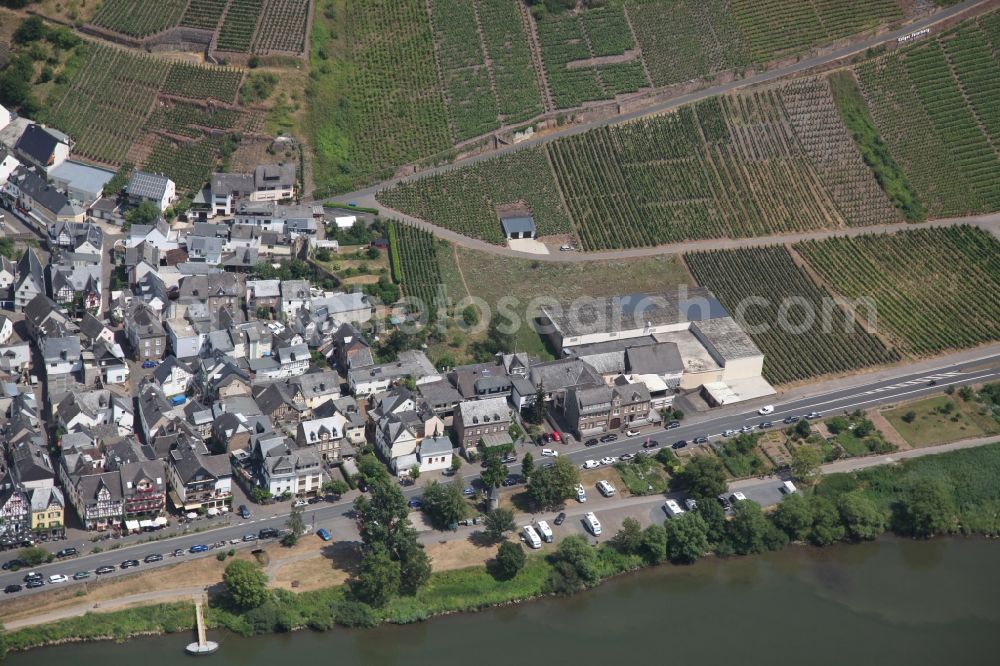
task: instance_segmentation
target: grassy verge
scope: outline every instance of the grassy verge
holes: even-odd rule
[[[651,457],[640,456],[629,461],[616,463],[615,468],[619,473],[623,483],[632,495],[637,496],[662,493],[666,491],[667,481],[662,471],[662,465]]]
[[[890,198],[893,204],[908,221],[921,221],[926,218],[926,212],[902,170],[890,154],[877,129],[852,72],[842,71],[831,74],[829,79],[834,99],[843,121],[851,133],[867,165],[871,168],[878,183]]]
[[[884,416],[910,445],[916,448],[929,446],[974,437],[996,434],[1000,429],[997,423],[980,404],[966,401],[956,396],[938,396],[909,404],[884,412]]]

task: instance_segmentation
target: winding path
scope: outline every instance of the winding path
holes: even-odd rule
[[[455,232],[380,204],[374,196],[379,192],[397,185],[468,166],[524,148],[538,146],[559,138],[580,134],[595,128],[619,124],[640,118],[664,113],[709,97],[783,78],[836,62],[920,30],[990,6],[994,0],[966,0],[899,28],[860,39],[836,50],[791,64],[764,71],[749,77],[713,86],[617,116],[569,126],[514,144],[407,175],[389,179],[360,190],[336,197],[336,201],[350,201],[360,206],[379,209],[384,216],[406,222],[424,229],[443,239],[463,247],[502,256],[552,262],[582,262],[596,260],[617,260],[707,250],[778,244],[838,236],[850,236],[868,233],[888,233],[913,227],[905,222],[854,228],[824,229],[801,233],[747,238],[718,238],[623,250],[588,252],[559,252],[543,255],[520,252]],[[924,223],[922,227],[973,224],[1000,236],[1000,212],[987,215],[942,219]]]

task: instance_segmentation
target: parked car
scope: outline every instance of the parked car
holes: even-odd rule
[[[73,579],[78,581],[83,580],[90,578],[91,574],[89,571],[81,571],[73,574]]]
[[[422,509],[422,502],[420,498],[411,498],[408,502],[409,508],[414,509]]]
[[[254,534],[250,533],[245,535],[242,537],[243,542],[251,542],[256,541],[258,540],[258,536]]]
[[[35,572],[28,572],[23,578],[24,583],[29,583],[35,580],[39,581],[43,580],[43,575],[39,573]]]
[[[177,557],[185,555],[185,551],[182,549],[175,549],[172,554],[173,557]]]
[[[562,437],[560,432],[558,431],[553,431],[552,434],[552,439],[556,442],[562,442]]]
[[[671,445],[671,448],[677,450],[681,449],[687,446],[687,444],[688,444],[686,440],[680,440]]]
[[[738,434],[739,431],[731,429],[728,429],[724,431],[723,436],[726,437],[731,437]]]
[[[576,486],[576,493],[577,501],[581,503],[585,503],[587,501],[586,494],[585,490],[581,483]]]
[[[323,541],[328,542],[332,540],[332,536],[325,528],[321,528],[316,531],[317,536],[323,540]]]
[[[745,501],[747,498],[744,493],[740,492],[741,491],[736,491],[730,495],[730,499],[733,503],[741,501]]]
[[[783,423],[788,424],[797,423],[800,419],[800,417],[796,416],[787,416],[783,421]]]
[[[279,536],[278,530],[274,528],[264,528],[258,531],[258,535],[260,539],[275,538]]]
[[[708,443],[709,440],[708,437],[702,436],[698,436],[700,437],[697,437],[693,440],[694,444],[701,444]]]
[[[292,504],[293,508],[298,508],[307,506],[308,502],[307,500],[303,499],[297,499]]]
[[[517,462],[517,456],[511,453],[506,455],[501,459],[501,463],[506,465],[513,464]]]
[[[749,433],[753,431],[754,427],[750,425],[745,425],[739,430],[744,433]]]
[[[9,570],[16,571],[25,565],[25,564],[22,560],[15,558],[3,563],[2,568],[4,570]]]
[[[463,489],[463,495],[466,496],[471,496],[475,494],[475,489],[471,487],[467,487]]]
[[[204,544],[197,544],[190,547],[189,552],[192,553],[198,553],[207,552],[209,548]]]
[[[601,459],[600,462],[603,465],[612,465],[616,462],[615,458],[610,456],[606,456]]]
[[[542,434],[542,443],[548,444],[552,441],[552,437],[550,433],[546,432]]]
[[[596,468],[600,466],[600,462],[596,460],[589,459],[584,462],[581,466],[582,469],[592,469]]]
[[[163,560],[163,555],[159,554],[150,554],[145,557],[143,561],[146,563],[158,562]]]
[[[639,436],[640,435],[639,431],[633,429],[629,429],[625,431],[625,436],[630,438]]]
[[[141,367],[144,369],[148,369],[157,367],[157,362],[149,360],[143,362]]]
[[[757,413],[760,415],[769,415],[775,411],[775,407],[772,405],[766,405],[760,408],[759,408]]]
[[[105,565],[97,568],[94,572],[98,575],[110,574],[115,572],[115,568],[109,565]]]
[[[596,485],[601,494],[607,497],[612,497],[615,495],[616,491],[615,487],[607,480],[600,480]]]
[[[601,437],[600,440],[601,443],[608,443],[616,441],[618,438],[617,434],[613,433],[609,433]]]
[[[590,447],[598,445],[599,443],[598,439],[594,438],[591,438],[586,441],[584,445],[586,446],[584,447]]]
[[[806,414],[805,418],[808,419],[816,419],[821,417],[823,415],[819,412],[814,412],[816,411]]]
[[[40,587],[44,585],[44,580],[33,579],[35,580],[30,581],[25,584],[25,587],[29,588],[36,588]]]
[[[4,589],[4,593],[7,594],[16,593],[22,591],[23,587],[19,584],[9,584]]]
[[[246,505],[239,505],[238,512],[241,518],[245,520],[251,518],[251,513]]]
[[[556,526],[562,525],[566,521],[566,516],[565,512],[560,512],[553,521]]]
[[[695,499],[691,498],[684,499],[685,506],[688,511],[694,511],[697,507],[697,503]]]
[[[651,439],[647,439],[642,446],[645,449],[650,449],[659,447],[659,441]]]
[[[793,482],[789,480],[785,480],[779,488],[780,491],[785,494],[793,494],[797,492],[797,489]]]
[[[70,547],[59,550],[56,554],[56,558],[62,558],[74,556],[78,554],[77,548],[73,547]]]
[[[506,477],[502,482],[501,486],[508,487],[517,485],[519,479],[515,476],[511,475]]]
[[[759,429],[763,430],[771,428],[773,425],[773,423],[769,421],[765,421],[761,423],[760,422]]]
[[[67,582],[69,579],[66,575],[62,574],[53,574],[49,576],[49,583],[52,584]]]
[[[733,507],[729,499],[723,495],[719,495],[717,499],[724,510],[728,511]]]
[[[547,457],[558,457],[558,452],[552,449],[548,448],[543,448],[540,456]]]
[[[627,453],[620,456],[619,460],[623,461],[627,461],[631,460],[635,458],[637,454],[635,453]]]
[[[668,422],[666,426],[667,430],[681,427],[681,422],[676,420],[671,420],[673,421]]]
[[[136,567],[140,564],[138,560],[132,559],[123,561],[120,565],[120,569],[126,569]]]

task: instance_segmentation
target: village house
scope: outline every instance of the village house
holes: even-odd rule
[[[171,450],[167,462],[171,501],[177,509],[187,512],[221,508],[230,506],[232,502],[232,467],[229,454],[212,455],[202,446],[182,446]]]
[[[127,195],[130,203],[137,206],[146,202],[153,203],[162,213],[176,198],[176,185],[171,179],[161,174],[156,174],[135,170],[131,176],[126,189]]]
[[[167,349],[167,337],[158,314],[148,306],[138,301],[133,301],[132,305],[126,313],[124,324],[125,334],[132,348],[134,358],[138,361],[161,360]]]
[[[494,397],[480,400],[463,401],[459,406],[454,418],[453,428],[457,443],[466,451],[476,448],[483,435],[498,433],[508,433],[511,421],[511,410],[505,397]]]

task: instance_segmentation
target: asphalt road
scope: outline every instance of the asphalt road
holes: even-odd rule
[[[637,437],[620,439],[612,443],[585,448],[578,444],[550,445],[578,465],[585,460],[639,451],[647,438],[655,438],[663,447],[681,439],[690,441],[702,435],[717,440],[725,430],[758,425],[767,418],[780,428],[786,416],[802,416],[815,410],[826,416],[911,399],[941,391],[945,387],[993,381],[1000,377],[1000,354],[994,354],[914,372],[904,372],[894,377],[808,397],[775,402],[775,412],[765,418],[755,412],[764,401],[724,412],[713,411],[698,417],[671,431],[647,428]],[[165,555],[162,563],[140,564],[139,571],[177,562],[169,553],[178,548],[186,550],[195,545],[237,539],[266,527],[283,529],[287,516],[279,516],[243,521],[234,516],[223,526],[203,532],[183,534],[151,543],[124,545],[119,548],[40,566],[35,569],[45,576],[60,573],[70,576],[77,571],[92,571],[101,566],[115,566],[116,572],[107,577],[121,576],[120,562],[127,559],[143,559],[147,554],[157,553]],[[336,503],[322,503],[306,506],[304,518],[311,531],[323,527],[329,529],[338,542],[357,539],[349,499]],[[588,505],[569,504],[567,511],[572,517],[590,510],[616,511],[623,506],[639,506],[653,515],[662,503],[663,497],[632,498],[607,500],[588,490],[588,495],[597,501]],[[737,481],[732,485],[763,505],[780,501],[777,478]],[[441,540],[466,537],[461,529],[457,534],[431,532],[415,520],[425,540]],[[0,587],[13,583],[22,583],[26,571],[0,573]],[[93,544],[64,541],[46,545],[53,550],[72,545],[88,552]],[[468,465],[462,479],[470,486],[478,476],[478,468]],[[861,466],[884,463],[892,460],[864,458],[853,464]],[[403,490],[408,498],[419,496],[422,488],[415,486]],[[215,556],[217,550],[199,554],[184,554],[183,559]],[[527,447],[541,464],[540,447]],[[114,541],[101,542],[103,548],[113,547]],[[8,551],[6,559],[16,557],[16,551]],[[520,465],[513,465],[510,472],[519,473]],[[224,548],[254,546],[242,543]],[[36,591],[26,589],[17,596]],[[317,538],[310,533],[303,538]]]

